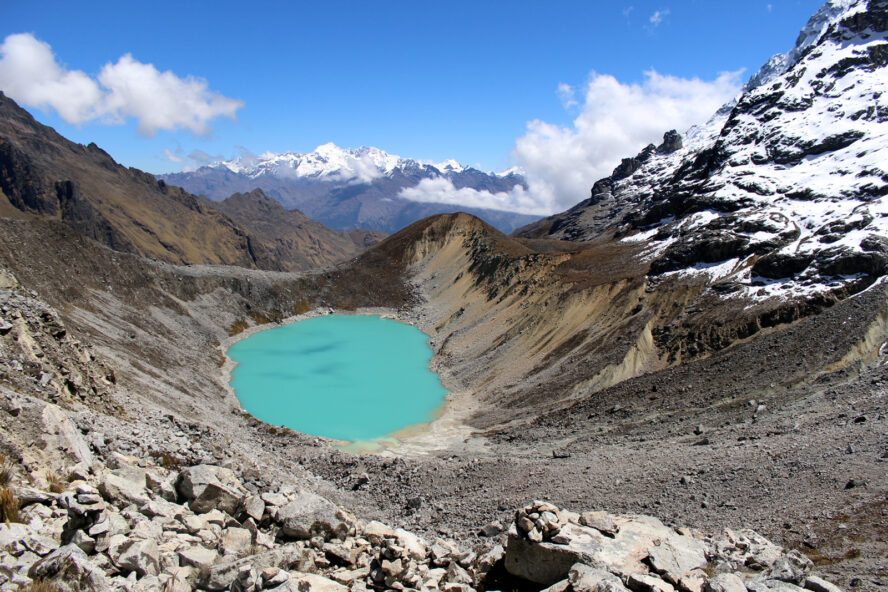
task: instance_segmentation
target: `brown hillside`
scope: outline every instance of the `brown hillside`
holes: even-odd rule
[[[216,209],[178,188],[170,187],[144,172],[119,165],[105,152],[94,144],[85,146],[68,141],[52,129],[38,123],[12,100],[0,94],[0,214],[10,217],[35,217],[59,220],[79,233],[115,249],[178,264],[212,263],[271,269],[279,268],[273,258],[245,231]]]
[[[330,229],[321,223],[311,220],[298,210],[287,210],[278,202],[266,196],[260,188],[247,193],[237,193],[224,200],[213,205],[245,229],[261,243],[285,271],[297,271],[329,266],[354,256],[384,237],[384,233],[357,230],[347,233]]]

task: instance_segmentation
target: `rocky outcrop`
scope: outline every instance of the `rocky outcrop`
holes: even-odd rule
[[[114,470],[96,461],[89,477],[70,481],[60,495],[31,495],[21,514],[25,524],[0,525],[0,590],[12,590],[36,580],[57,583],[62,590],[279,590],[319,590],[332,592],[404,589],[461,592],[490,588],[503,570],[534,585],[552,586],[552,590],[703,592],[708,591],[833,590],[831,583],[814,575],[811,561],[796,551],[786,551],[753,531],[726,531],[710,537],[691,530],[669,528],[654,517],[587,512],[578,514],[540,500],[517,511],[505,551],[495,540],[469,547],[449,539],[426,540],[416,534],[375,521],[364,522],[319,495],[303,490],[266,491],[250,497],[235,473],[211,466],[191,466],[176,474],[138,458],[116,456]],[[148,487],[149,480],[178,481],[183,503],[166,500]],[[221,484],[236,500],[209,510],[193,506]]]

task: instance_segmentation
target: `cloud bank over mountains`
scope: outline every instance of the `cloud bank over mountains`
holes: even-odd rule
[[[139,133],[151,137],[159,130],[186,129],[197,135],[205,135],[213,131],[209,121],[219,117],[235,118],[237,110],[245,105],[242,101],[226,97],[209,89],[206,80],[189,76],[182,78],[170,71],[161,72],[153,65],[140,62],[127,53],[116,62],[104,64],[95,80],[81,70],[68,70],[57,61],[50,45],[28,33],[8,35],[0,47],[0,89],[15,101],[34,108],[55,110],[65,122],[77,125],[93,121],[105,124],[123,124],[130,118],[136,119]]]
[[[723,105],[736,97],[741,90],[743,71],[723,72],[712,81],[664,75],[650,69],[641,83],[622,83],[613,76],[593,72],[583,89],[576,89],[562,83],[555,90],[566,109],[579,111],[570,126],[559,126],[540,120],[528,121],[526,134],[516,140],[512,156],[523,172],[529,188],[517,186],[508,193],[493,193],[466,188],[456,189],[450,181],[442,178],[425,180],[416,187],[404,190],[402,197],[417,201],[450,203],[509,210],[529,214],[546,215],[567,209],[586,198],[594,181],[611,174],[623,157],[634,155],[649,143],[659,143],[665,131],[673,129],[683,132],[696,124],[704,123]]]
[[[647,144],[659,142],[664,132],[673,128],[681,132],[708,119],[722,105],[740,93],[742,71],[720,73],[713,81],[664,75],[652,70],[645,72],[642,82],[624,83],[610,75],[593,72],[581,89],[562,83],[554,90],[567,111],[576,115],[571,124],[563,126],[536,119],[529,121],[524,135],[516,139],[511,156],[525,176],[528,187],[517,186],[506,194],[455,186],[448,178],[424,179],[419,185],[404,190],[401,196],[415,201],[447,203],[543,215],[565,210],[587,197],[590,187],[598,179],[608,175],[622,158],[636,153]],[[118,125],[135,118],[139,133],[150,137],[160,130],[186,130],[198,135],[210,134],[213,120],[220,117],[234,118],[244,103],[210,90],[206,80],[190,76],[181,77],[137,60],[130,53],[104,65],[95,78],[80,70],[69,70],[58,61],[50,45],[27,33],[9,35],[0,46],[0,89],[14,100],[30,107],[55,110],[64,121],[76,125],[92,122]],[[198,151],[186,156],[180,148],[165,151],[170,162],[204,164],[210,156]]]

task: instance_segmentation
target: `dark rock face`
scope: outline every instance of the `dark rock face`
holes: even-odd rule
[[[682,148],[683,145],[681,135],[675,130],[671,130],[664,134],[663,142],[657,148],[657,152],[660,154],[670,154]]]
[[[762,279],[786,279],[810,292],[854,278],[867,277],[870,282],[886,273],[883,241],[888,233],[880,202],[888,193],[888,146],[884,142],[888,112],[888,50],[886,1],[862,1],[849,5],[827,3],[807,24],[792,52],[772,58],[750,81],[737,101],[721,109],[710,122],[682,137],[673,130],[664,135],[663,143],[622,161],[611,176],[594,183],[591,197],[570,210],[516,231],[517,236],[589,241],[610,233],[624,240],[649,243],[651,276],[680,270],[703,271],[711,264],[736,259],[736,272],[726,279],[752,293]]]

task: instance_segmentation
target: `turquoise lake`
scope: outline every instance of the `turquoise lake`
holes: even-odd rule
[[[349,441],[375,440],[414,424],[429,422],[444,402],[445,390],[436,374],[428,368],[432,353],[425,334],[414,327],[396,321],[373,316],[327,315],[259,332],[232,345],[227,353],[238,365],[232,372],[231,384],[243,408],[262,421],[308,434]]]

